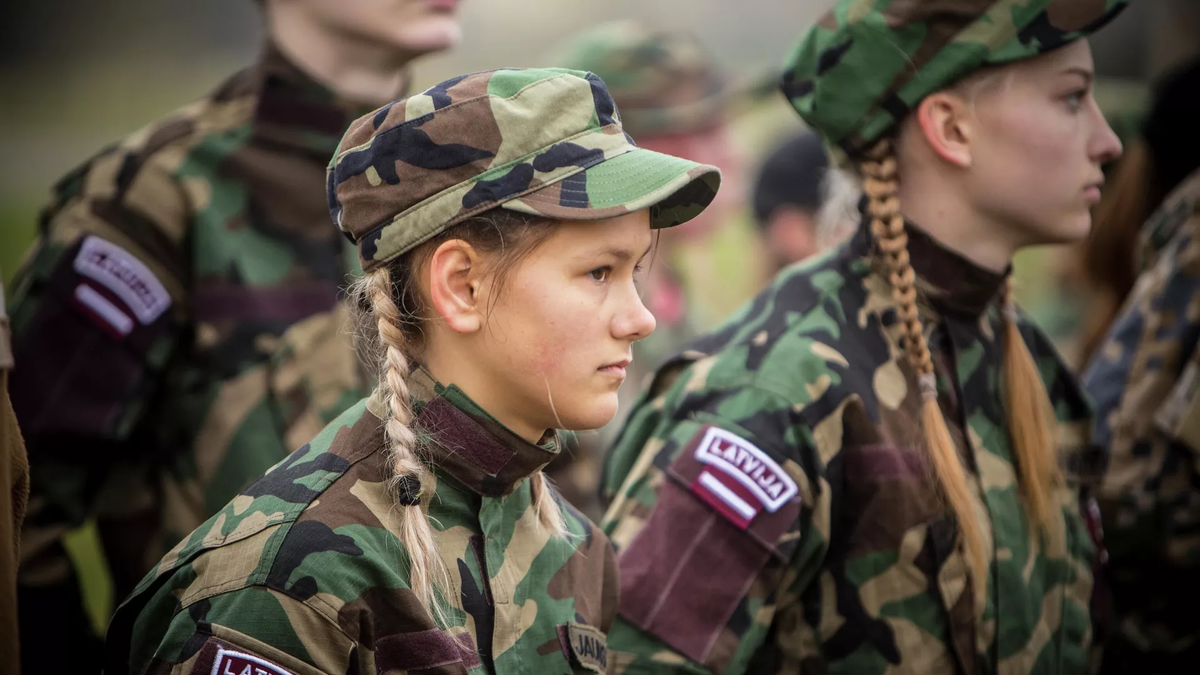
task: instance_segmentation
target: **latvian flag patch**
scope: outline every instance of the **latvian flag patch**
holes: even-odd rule
[[[762,510],[773,513],[798,494],[798,489],[794,479],[783,470],[777,462],[752,443],[737,435],[720,428],[707,427],[694,451],[695,459],[706,466],[691,483],[691,490],[742,529],[746,529]]]

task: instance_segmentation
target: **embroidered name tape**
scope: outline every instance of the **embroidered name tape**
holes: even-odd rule
[[[259,657],[241,652],[219,648],[210,675],[293,675],[290,671]]]
[[[124,302],[142,324],[149,324],[159,317],[171,304],[170,296],[162,284],[146,265],[120,246],[95,236],[90,236],[85,239],[79,252],[74,261],[74,269],[81,275],[93,280],[109,290]]]
[[[777,462],[748,440],[723,429],[709,426],[695,449],[695,459],[707,466],[691,485],[693,491],[744,530],[760,511],[776,512],[797,494],[798,487],[793,478],[784,471]]]
[[[566,624],[558,626],[559,636],[569,661],[594,672],[601,673],[605,672],[607,667],[607,655],[606,634],[594,627],[574,622]]]

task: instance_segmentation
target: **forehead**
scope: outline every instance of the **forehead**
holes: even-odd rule
[[[1014,67],[1034,76],[1053,77],[1061,74],[1080,70],[1090,73],[1094,70],[1092,51],[1087,39],[1080,39],[1060,48],[1016,64]]]
[[[606,251],[619,252],[623,251],[640,256],[650,244],[652,235],[648,208],[608,219],[591,221],[559,221],[558,226],[546,243],[548,248],[553,248],[556,254],[567,255],[584,254]]]

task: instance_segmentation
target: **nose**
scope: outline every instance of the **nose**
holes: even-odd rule
[[[1093,160],[1102,165],[1115,160],[1120,157],[1123,151],[1122,142],[1097,108],[1096,113],[1098,120],[1098,130],[1093,139],[1090,150]]]
[[[630,283],[611,322],[612,337],[622,340],[634,341],[642,339],[648,336],[656,329],[656,319],[643,302],[634,285]]]

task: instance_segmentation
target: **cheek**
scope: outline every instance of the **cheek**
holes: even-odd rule
[[[996,161],[986,160],[991,170],[985,173],[985,179],[993,189],[1006,193],[1005,198],[1020,197],[1019,203],[1030,204],[1057,201],[1064,197],[1063,191],[1069,187],[1073,190],[1080,174],[1077,165],[1078,159],[1086,156],[1078,139],[1078,131],[1061,112],[1049,110],[1044,106],[1026,105],[1000,118],[988,130],[988,134],[995,139],[989,146],[989,154]]]

